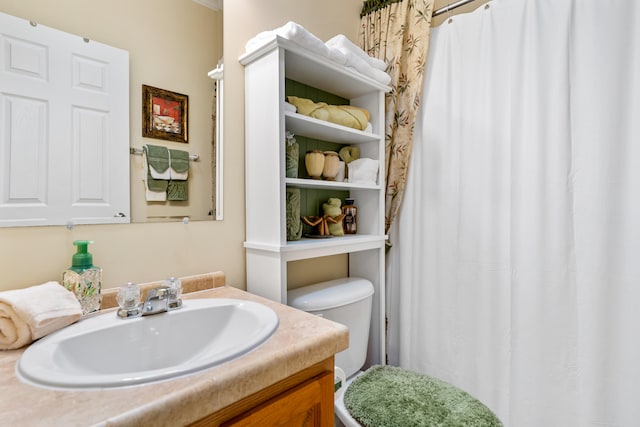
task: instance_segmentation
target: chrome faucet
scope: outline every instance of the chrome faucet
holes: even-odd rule
[[[117,317],[125,319],[132,318],[160,313],[181,308],[182,304],[181,296],[182,292],[182,288],[180,279],[173,277],[164,281],[164,285],[150,289],[143,303],[141,303],[141,290],[139,286],[130,282],[120,288],[117,295],[117,299],[119,306]]]
[[[182,302],[177,288],[170,286],[160,286],[155,288],[150,289],[143,305],[142,312],[142,316],[151,315],[176,309],[182,307]]]

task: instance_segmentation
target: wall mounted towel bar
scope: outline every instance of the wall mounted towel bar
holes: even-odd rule
[[[143,150],[144,149],[131,147],[130,149],[130,153],[133,155],[141,155],[143,154]],[[188,158],[192,161],[199,161],[199,155],[195,154],[190,154]]]

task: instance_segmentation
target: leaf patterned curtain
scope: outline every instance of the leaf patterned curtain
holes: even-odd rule
[[[416,113],[420,104],[430,33],[430,26],[434,0],[366,0],[362,8],[359,39],[360,45],[369,55],[385,61],[391,78],[391,91],[387,93],[385,101],[386,203],[385,233],[389,232],[390,227],[399,210],[404,191],[413,141],[413,135]]]

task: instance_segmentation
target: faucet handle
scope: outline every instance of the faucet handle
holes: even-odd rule
[[[139,317],[142,313],[141,294],[140,287],[132,282],[128,282],[127,285],[121,286],[119,290],[116,298],[120,308],[118,309],[117,313],[118,317],[123,318]]]
[[[168,299],[167,306],[169,310],[180,308],[182,304],[181,298],[182,290],[181,280],[178,278],[172,277],[165,280],[164,284],[168,289]]]

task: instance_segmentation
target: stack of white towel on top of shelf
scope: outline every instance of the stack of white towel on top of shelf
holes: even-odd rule
[[[245,47],[247,53],[254,51],[278,36],[285,38],[337,63],[351,68],[385,85],[389,84],[391,80],[390,76],[385,72],[386,66],[384,61],[371,57],[365,52],[343,35],[337,35],[324,43],[318,38],[300,25],[291,21],[283,26],[270,31],[263,31],[248,41]]]

